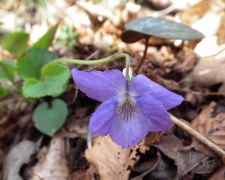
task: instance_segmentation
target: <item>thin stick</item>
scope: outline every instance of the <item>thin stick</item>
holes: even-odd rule
[[[141,61],[136,69],[135,74],[137,74],[141,67],[144,61],[146,56],[149,43],[149,36],[146,36],[145,41],[145,46],[144,53],[142,57]]]
[[[221,156],[224,157],[225,157],[225,151],[223,150],[214,143],[204,136],[198,132],[193,128],[189,125],[181,120],[180,120],[174,116],[170,114],[170,117],[173,122],[180,127],[186,131],[197,139],[211,149]]]

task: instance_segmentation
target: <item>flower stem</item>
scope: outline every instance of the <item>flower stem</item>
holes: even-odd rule
[[[141,67],[144,61],[146,56],[149,43],[149,36],[146,36],[145,41],[145,46],[144,53],[142,57],[141,61],[135,71],[135,74],[137,74]]]
[[[124,53],[119,53],[112,55],[108,57],[96,60],[91,60],[87,61],[83,60],[67,59],[57,59],[50,62],[43,67],[46,68],[55,63],[59,63],[59,62],[63,63],[67,63],[83,65],[92,65],[101,64],[116,60],[121,58],[125,58],[126,60],[126,78],[129,77],[130,58],[128,54]]]
[[[60,62],[63,63],[63,62],[66,63],[76,64],[83,65],[92,65],[101,64],[116,60],[122,58],[130,59],[129,58],[128,54],[124,53],[117,53],[119,54],[115,54],[108,57],[96,60],[91,60],[87,61],[83,60],[67,59],[57,59],[52,61],[47,64],[47,66],[51,65],[51,64]]]

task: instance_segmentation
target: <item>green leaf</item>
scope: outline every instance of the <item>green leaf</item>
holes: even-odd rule
[[[13,84],[14,78],[16,67],[16,63],[12,60],[8,60],[6,61],[0,61],[0,80],[9,81],[11,81]]]
[[[157,17],[146,17],[142,18],[139,18],[132,21],[131,21],[124,26],[126,30],[122,33],[121,38],[124,42],[129,43],[133,43],[141,39],[146,37],[153,36],[161,38],[170,39],[191,40],[197,39],[201,39],[205,36],[204,35],[196,30],[195,30],[188,26],[174,21],[163,18]]]
[[[11,93],[3,88],[1,86],[0,88],[0,97],[8,97]]]
[[[59,24],[58,22],[57,24],[53,26],[53,27],[49,29],[47,33],[40,38],[32,47],[46,48],[46,49],[51,46],[53,40]]]
[[[26,50],[19,56],[18,61],[18,66],[17,71],[19,76],[23,79],[34,78],[39,79],[41,76],[41,71],[42,67],[51,61],[58,58],[55,54],[45,49],[39,48],[31,48]]]
[[[63,101],[60,99],[54,99],[49,106],[47,103],[42,103],[39,105],[37,107],[34,112],[33,117],[35,123],[35,127],[41,132],[47,135],[52,136],[61,128],[65,121],[68,113],[67,106],[64,101]]]
[[[16,55],[21,54],[19,53],[23,52],[27,45],[27,43],[29,39],[29,34],[27,34],[23,32],[16,32],[14,33],[8,34],[3,37],[5,38],[3,38],[1,43],[2,47],[11,53],[11,54]]]
[[[65,83],[66,85],[68,81],[70,76],[70,72],[69,69],[64,66],[60,64],[55,64],[48,66],[42,70],[42,76],[41,80],[40,80],[33,78],[25,80],[25,81],[22,88],[23,92],[23,95],[27,98],[38,98],[46,96],[54,96],[62,94],[65,90]]]

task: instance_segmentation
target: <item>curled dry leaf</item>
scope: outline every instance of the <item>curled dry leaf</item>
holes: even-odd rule
[[[3,179],[6,180],[22,180],[22,178],[19,174],[20,170],[23,165],[28,163],[30,159],[31,155],[33,155],[36,151],[36,147],[35,143],[31,141],[25,140],[26,141],[22,141],[13,147],[11,149],[7,155],[7,156],[4,163],[3,172]]]
[[[136,146],[129,148],[123,148],[112,141],[110,137],[108,136],[101,136],[96,138],[94,142],[94,146],[90,149],[86,150],[86,157],[90,163],[94,165],[95,166],[97,170],[101,180],[127,180],[129,176],[130,172],[129,167],[133,167],[136,162],[137,162],[139,158],[136,153],[137,153],[137,150],[142,153],[146,153],[145,152],[148,148],[148,147],[144,145],[144,141],[143,141]]]
[[[218,105],[217,107],[215,102],[211,102],[208,107],[203,110],[199,115],[199,116],[194,119],[191,123],[196,129],[198,132],[205,136],[212,141],[221,148],[225,150],[225,111],[224,113],[222,108],[222,112],[216,113],[216,109],[220,108],[219,107]],[[194,137],[193,139],[192,146],[198,151],[203,152],[203,153],[213,157],[217,157],[219,155],[217,155],[212,151],[202,144],[200,144]]]
[[[39,161],[34,168],[33,172],[34,174],[34,176],[30,179],[33,180],[67,180],[69,175],[69,167],[67,161],[65,157],[65,143],[63,139],[64,138],[59,135],[55,135],[52,139],[51,142],[50,147],[47,154],[46,155],[43,159],[39,159]]]
[[[191,174],[197,173],[197,171],[203,164],[207,163],[208,159],[209,158],[205,155],[201,153],[197,152],[193,150],[184,150],[184,146],[182,144],[182,140],[179,139],[175,136],[171,134],[164,134],[161,138],[160,142],[153,144],[153,146],[157,147],[164,154],[171,159],[173,159],[175,163],[177,166],[177,173],[176,178],[179,179],[184,176],[191,172]],[[213,166],[205,167],[205,170],[209,173],[213,171],[217,164]]]
[[[170,164],[172,163],[166,159],[164,159],[159,151],[157,153],[157,158],[155,158],[149,161],[139,165],[139,166],[134,169],[135,172],[142,172],[139,170],[142,170],[148,168],[148,170],[142,174],[136,177],[131,179],[132,180],[141,180],[144,176],[146,180],[147,179],[154,179],[161,180],[170,179],[174,179],[176,176],[176,168],[174,164]]]

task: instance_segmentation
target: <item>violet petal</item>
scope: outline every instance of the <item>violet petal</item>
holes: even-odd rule
[[[150,132],[167,131],[171,128],[172,122],[170,118],[168,113],[163,104],[153,97],[149,95],[141,95],[143,96],[139,96],[136,98],[136,102],[137,104],[141,110],[146,121],[148,127],[148,131]]]
[[[172,92],[168,90],[162,86],[152,81],[148,78],[142,75],[136,75],[132,80],[129,87],[129,94],[134,95],[132,96],[145,95],[150,95],[152,96],[163,104],[167,110],[173,108],[181,103],[184,99],[183,97]]]
[[[72,76],[75,83],[77,87],[89,97],[98,101],[102,102],[116,95],[118,95],[123,94],[126,90],[126,80],[121,71],[115,69],[113,70],[107,70],[103,72],[94,70],[88,71],[80,71],[75,68],[73,68],[71,72],[72,72]]]
[[[138,111],[132,115],[132,118],[128,120],[120,118],[120,116],[116,115],[115,116],[112,126],[110,130],[109,134],[112,140],[119,145],[126,148],[137,145],[140,141],[144,139],[148,132],[147,124],[146,123],[145,119],[140,111]]]
[[[98,108],[92,115],[90,119],[89,125],[89,129],[93,134],[97,136],[101,135],[104,136],[108,135],[110,129],[112,125],[114,116],[114,109],[116,108],[117,104],[117,97],[113,97],[102,103]]]

